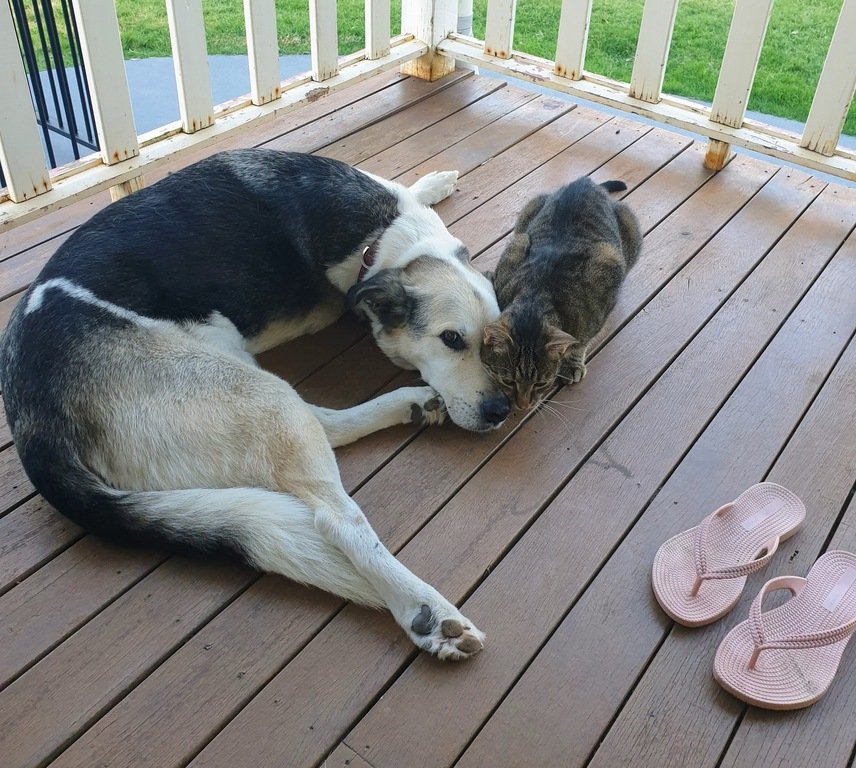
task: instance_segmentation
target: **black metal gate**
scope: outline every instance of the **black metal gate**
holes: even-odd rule
[[[8,0],[12,11],[22,56],[27,74],[32,98],[48,164],[53,168],[99,149],[87,79],[73,9],[69,0]],[[0,185],[6,184],[0,169]],[[61,41],[64,36],[68,43],[64,49]]]

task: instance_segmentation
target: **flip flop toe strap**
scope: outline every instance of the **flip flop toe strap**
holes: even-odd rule
[[[696,579],[690,594],[696,595],[703,581],[709,579],[729,579],[747,576],[759,570],[770,562],[779,545],[779,536],[773,537],[761,551],[767,550],[764,555],[748,562],[714,569],[708,569],[707,556],[707,540],[712,519],[723,514],[733,505],[729,503],[721,507],[702,521],[694,530],[693,537],[693,550]]]
[[[750,606],[748,622],[748,626],[754,649],[748,664],[749,669],[754,669],[761,651],[771,649],[800,649],[821,647],[839,642],[847,638],[856,631],[856,616],[850,621],[833,628],[819,632],[799,634],[767,639],[762,618],[761,606],[765,596],[773,591],[786,589],[796,596],[804,587],[806,579],[790,576],[771,579],[762,588]]]

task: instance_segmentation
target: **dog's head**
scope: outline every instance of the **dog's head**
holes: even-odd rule
[[[351,288],[348,294],[349,305],[369,319],[378,345],[391,360],[402,367],[417,369],[424,380],[443,397],[450,417],[458,425],[471,431],[486,431],[499,426],[506,418],[510,409],[508,399],[484,369],[480,357],[484,326],[500,317],[499,308],[490,282],[470,265],[466,250],[458,243],[453,257],[445,258],[428,248],[402,266],[381,269]]]

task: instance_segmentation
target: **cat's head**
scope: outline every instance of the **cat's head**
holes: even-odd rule
[[[570,345],[576,341],[574,337],[548,322],[536,312],[513,313],[506,310],[499,319],[485,327],[481,354],[482,362],[489,373],[516,407],[525,410],[538,405],[555,384],[561,360]]]

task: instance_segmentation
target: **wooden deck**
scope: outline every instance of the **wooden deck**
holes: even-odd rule
[[[742,155],[716,175],[702,168],[703,142],[486,78],[458,73],[434,85],[389,74],[318,101],[233,143],[319,152],[407,182],[432,169],[459,168],[459,190],[437,209],[485,269],[495,261],[518,210],[528,197],[582,175],[624,179],[646,235],[644,250],[581,384],[557,392],[552,407],[484,437],[454,428],[393,428],[338,452],[343,478],[387,545],[488,632],[488,646],[472,663],[445,665],[415,652],[388,615],[354,607],[323,593],[229,564],[193,562],[158,552],[119,549],[89,536],[45,505],[23,474],[4,420],[0,440],[0,762],[4,768],[178,767],[521,768],[647,766],[853,766],[856,744],[856,642],[847,649],[835,686],[819,704],[798,713],[771,713],[746,707],[722,691],[710,676],[714,650],[767,577],[804,573],[826,548],[856,549],[856,233],[856,191]],[[650,588],[650,563],[659,544],[760,479],[780,481],[798,493],[808,506],[806,526],[754,577],[734,613],[708,628],[689,630],[676,626],[658,609]],[[263,356],[311,402],[344,407],[413,379],[387,362],[353,317]],[[108,200],[103,194],[0,236],[1,323],[43,263],[74,227]]]

